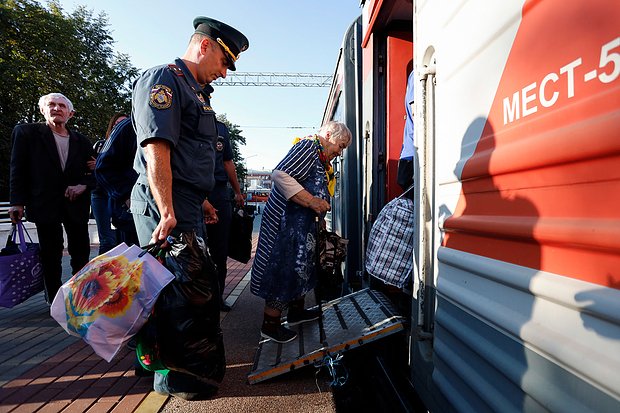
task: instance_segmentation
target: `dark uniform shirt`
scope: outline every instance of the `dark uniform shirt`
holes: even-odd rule
[[[228,202],[232,199],[230,193],[228,186],[229,178],[224,165],[224,161],[228,161],[233,159],[233,154],[229,138],[229,131],[225,124],[217,120],[216,124],[218,133],[215,149],[216,157],[215,169],[214,173],[215,185],[208,195],[209,200],[216,210],[218,210],[218,217],[223,219],[225,215],[231,215],[222,209],[229,208]]]
[[[136,187],[139,199],[132,199],[132,212],[152,216],[146,209],[153,205],[153,198],[148,188],[145,153],[143,147],[152,139],[162,139],[170,143],[171,149],[172,191],[173,205],[177,222],[176,231],[188,231],[194,229],[202,216],[201,204],[214,184],[215,148],[217,133],[215,114],[210,104],[209,95],[213,90],[209,85],[203,90],[181,59],[175,59],[175,65],[162,65],[146,70],[135,82],[133,91],[132,112],[132,120],[137,137],[138,147],[133,167],[139,174]]]
[[[216,183],[228,183],[228,176],[224,167],[224,161],[229,161],[233,159],[233,154],[230,142],[229,132],[225,124],[218,121],[217,126],[218,135],[216,145],[216,159],[214,176]]]

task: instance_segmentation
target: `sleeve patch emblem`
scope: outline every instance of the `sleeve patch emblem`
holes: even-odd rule
[[[156,84],[151,88],[149,104],[153,107],[157,109],[166,109],[170,107],[172,103],[172,99],[173,93],[171,89],[167,86],[159,84]]]

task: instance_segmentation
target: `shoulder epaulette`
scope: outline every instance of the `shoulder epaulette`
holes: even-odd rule
[[[178,76],[184,77],[184,74],[182,70],[182,69],[175,64],[169,64],[168,67],[172,72]]]

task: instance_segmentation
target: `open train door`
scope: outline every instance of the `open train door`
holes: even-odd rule
[[[408,76],[413,66],[412,17],[412,2],[405,0],[364,2],[362,17],[362,130],[364,138],[363,154],[365,207],[366,236],[372,223],[383,206],[390,200],[402,192],[396,182],[396,172],[402,146],[405,121],[405,98]]]

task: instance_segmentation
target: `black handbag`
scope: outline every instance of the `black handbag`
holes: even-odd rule
[[[321,224],[317,224],[318,241],[317,246],[318,253],[317,272],[318,277],[315,292],[320,301],[329,301],[341,296],[341,289],[344,279],[342,274],[341,265],[344,261],[346,257],[348,240],[343,238],[334,232],[328,231],[323,228]]]
[[[230,227],[229,246],[228,257],[245,264],[250,260],[252,249],[252,234],[253,230],[254,216],[246,211],[244,208],[235,208],[232,215]]]

